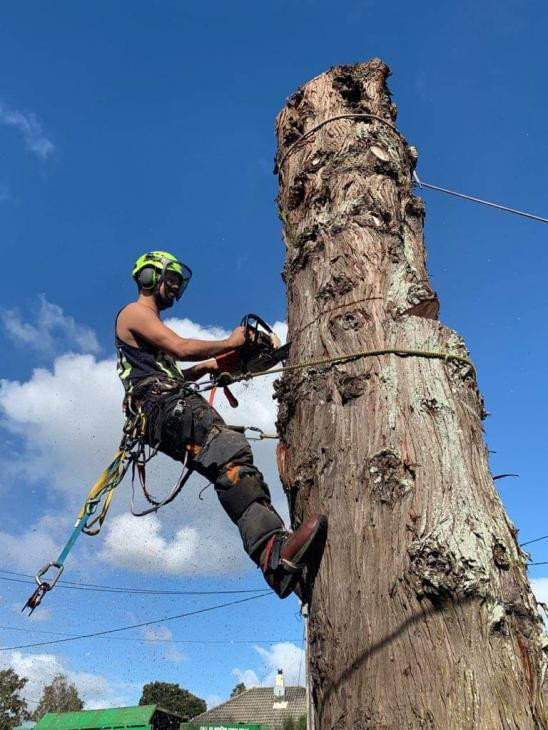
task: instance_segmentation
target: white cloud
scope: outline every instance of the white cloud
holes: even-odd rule
[[[255,686],[273,686],[278,669],[283,669],[285,685],[289,686],[304,685],[305,663],[304,651],[291,642],[281,642],[273,645],[269,651],[261,646],[254,646],[255,650],[262,659],[264,668],[261,673],[261,680],[255,670],[235,668],[231,671],[239,681],[244,683],[247,688]]]
[[[1,423],[4,428],[21,439],[23,447],[4,461],[3,481],[19,476],[30,481],[50,482],[53,488],[63,493],[73,507],[84,498],[87,484],[91,485],[110,460],[120,439],[123,420],[120,406],[122,389],[116,378],[114,361],[104,360],[97,362],[92,355],[63,355],[55,360],[52,370],[42,368],[35,370],[27,382],[0,380],[0,411]]]
[[[535,596],[538,601],[547,605],[548,607],[548,577],[532,578],[530,581],[531,587]],[[539,605],[539,611],[544,621],[547,632],[548,630],[548,616],[542,607]]]
[[[53,142],[47,137],[36,117],[33,113],[24,113],[18,110],[9,108],[4,104],[0,103],[0,124],[13,127],[21,133],[24,139],[27,149],[43,160],[47,159],[55,149]]]
[[[45,516],[38,521],[35,526],[29,528],[25,531],[15,535],[5,532],[0,532],[0,554],[5,565],[10,565],[13,569],[35,574],[36,570],[58,554],[59,548],[54,536],[61,536],[59,529],[50,516]],[[32,592],[33,587],[29,585],[28,595]],[[23,606],[18,606],[20,611]]]
[[[61,307],[50,302],[42,294],[34,324],[23,320],[18,310],[0,310],[0,319],[6,333],[14,343],[31,349],[43,356],[50,357],[62,351],[73,351],[96,354],[101,350],[95,334],[89,327],[77,323],[72,316],[65,315]]]
[[[129,692],[132,688],[126,683],[114,682],[103,675],[71,670],[70,666],[64,658],[58,655],[42,653],[24,655],[17,650],[8,654],[0,653],[0,668],[6,668],[10,667],[19,675],[28,679],[27,683],[21,693],[24,698],[30,700],[39,700],[45,686],[51,682],[56,674],[63,674],[67,676],[68,682],[75,685],[86,709],[121,706],[131,701]]]
[[[537,578],[530,579],[531,586],[536,598],[540,601],[548,604],[548,577],[543,577]]]
[[[135,529],[135,519],[132,515],[124,514],[118,516],[112,521],[104,543],[104,549],[101,557],[116,565],[147,573],[157,572],[159,563],[163,573],[176,575],[199,569],[197,564],[199,560],[198,549],[199,537],[197,529],[187,526],[176,531],[171,540],[166,539],[161,533],[161,524],[157,513],[140,519],[139,530]]]
[[[165,319],[165,324],[182,337],[197,339],[213,340],[226,338],[229,333],[224,329],[215,325],[203,326],[193,322],[187,318],[180,319],[175,317]]]
[[[168,641],[173,639],[173,635],[170,629],[167,626],[157,625],[153,628],[148,626],[142,628],[142,635],[145,640],[153,642],[163,642]]]
[[[211,694],[206,697],[205,702],[206,700],[207,709],[209,710],[215,707],[216,707],[224,701],[220,696],[215,694]]]
[[[172,663],[180,663],[188,659],[187,655],[177,649],[177,647],[169,643],[173,639],[173,635],[170,629],[166,626],[159,625],[154,628],[146,627],[142,628],[142,635],[145,640],[159,644],[163,649],[162,658],[166,661]]]
[[[115,371],[115,359],[97,359],[91,354],[65,354],[55,359],[51,368],[37,368],[26,382],[0,380],[0,424],[17,442],[0,460],[0,486],[3,490],[24,488],[47,510],[57,507],[55,520],[46,515],[24,532],[15,534],[0,531],[0,551],[5,552],[14,568],[28,572],[55,556],[69,533],[74,513],[80,506],[90,486],[110,461],[120,439],[123,420],[121,406],[123,391]],[[194,474],[177,500],[156,515],[138,520],[128,514],[129,475],[120,487],[105,527],[105,534],[91,542],[84,538],[80,539],[78,549],[100,550],[101,558],[110,564],[145,573],[206,575],[246,570],[254,567],[242,549],[237,529],[224,513],[211,486],[198,500],[198,492],[207,482]],[[229,423],[258,426],[273,433],[277,406],[272,399],[272,376],[232,388],[240,401],[239,409],[231,409],[220,392],[214,404]],[[287,518],[287,506],[278,478],[274,455],[275,441],[253,443],[255,459],[271,488],[274,506]],[[159,454],[147,466],[147,484],[154,494],[166,495],[177,478],[181,468],[179,463]],[[167,323],[184,336],[211,340],[227,334],[218,328],[203,328],[187,320],[170,319]],[[285,337],[285,325],[277,323],[276,330]]]
[[[50,608],[44,607],[42,606],[40,611],[35,611],[31,614],[26,616],[30,622],[39,623],[45,622],[49,621],[52,617],[52,612]],[[13,609],[19,616],[21,612],[21,606],[18,604],[14,604]]]
[[[246,688],[261,686],[261,683],[258,676],[254,670],[249,669],[245,670],[241,670],[238,668],[234,668],[232,672],[239,682],[245,683]]]

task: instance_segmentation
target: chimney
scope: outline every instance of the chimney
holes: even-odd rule
[[[283,669],[278,669],[273,690],[274,694],[274,701],[273,708],[278,709],[283,709],[287,707],[287,702],[285,698],[285,687]]]

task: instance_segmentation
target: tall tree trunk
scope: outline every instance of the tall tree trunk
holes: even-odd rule
[[[482,430],[483,407],[472,366],[460,361],[388,354],[293,371],[279,380],[279,467],[295,524],[313,510],[329,514],[328,539],[310,607],[310,666],[316,730],[436,728],[440,729],[547,728],[542,699],[546,641],[541,619],[526,576],[526,559],[494,487]],[[469,356],[461,337],[437,321],[438,305],[427,275],[423,242],[424,203],[412,193],[412,172],[418,154],[394,128],[396,110],[385,82],[390,70],[377,58],[365,64],[335,67],[304,85],[289,100],[277,118],[280,216],[284,224],[289,333],[292,343],[289,364],[373,349],[400,348]],[[301,140],[302,135],[326,120],[348,114],[375,115],[331,120]]]

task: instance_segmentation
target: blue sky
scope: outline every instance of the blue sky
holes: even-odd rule
[[[287,311],[281,273],[284,253],[274,200],[278,186],[271,165],[275,151],[274,118],[289,94],[329,66],[381,57],[393,70],[389,83],[399,110],[398,127],[419,150],[418,174],[427,181],[547,216],[548,143],[545,132],[548,6],[537,0],[497,0],[427,3],[292,0],[192,4],[178,0],[70,2],[3,2],[0,34],[0,228],[5,269],[0,297],[2,356],[0,406],[3,447],[0,486],[4,509],[0,536],[1,568],[27,574],[55,555],[69,531],[78,504],[115,449],[120,427],[120,388],[113,374],[112,317],[135,293],[128,271],[137,255],[155,246],[175,251],[194,271],[194,279],[173,314],[173,326],[186,335],[231,329],[249,309],[281,324]],[[544,459],[546,447],[546,326],[547,226],[424,190],[429,271],[441,301],[441,320],[463,335],[471,351],[490,416],[485,425],[494,474],[513,471],[521,478],[497,481],[498,489],[523,541],[548,533]],[[267,682],[279,663],[297,681],[303,628],[296,601],[267,598],[156,626],[155,635],[128,631],[125,638],[165,640],[161,643],[99,639],[2,653],[0,659],[31,677],[27,696],[36,700],[41,677],[65,670],[92,703],[137,702],[143,681],[175,681],[211,701],[226,697],[239,678]],[[122,487],[105,536],[79,544],[65,578],[107,585],[219,591],[263,587],[257,571],[251,570],[210,488],[199,502],[200,481],[156,520],[137,523],[126,516],[130,487]],[[125,596],[58,589],[31,622],[17,613],[29,586],[2,580],[0,587],[0,626],[0,645],[9,646],[56,637],[36,631],[82,633],[156,619],[231,600],[231,596]],[[238,421],[270,426],[275,414],[267,383],[242,392]],[[260,444],[255,457],[278,493],[271,444]],[[530,567],[538,594],[548,598],[548,565]],[[159,485],[177,475],[166,461],[155,466]],[[535,561],[548,560],[548,541],[531,546]]]

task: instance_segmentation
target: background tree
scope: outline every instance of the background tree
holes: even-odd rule
[[[368,350],[403,349],[423,352],[422,357],[385,354],[291,371],[278,383],[279,466],[294,525],[313,511],[329,514],[327,543],[314,589],[309,626],[309,672],[316,730],[369,728],[546,729],[542,693],[547,639],[527,577],[527,557],[516,541],[517,530],[507,518],[490,473],[482,426],[483,405],[464,343],[456,333],[438,321],[438,303],[426,270],[423,240],[424,202],[413,194],[412,174],[418,154],[395,128],[396,109],[386,84],[389,68],[377,58],[368,63],[335,67],[302,86],[287,102],[277,119],[280,216],[283,222],[286,257],[284,276],[288,291],[289,365]],[[444,359],[440,353],[453,353],[460,359]]]
[[[32,715],[32,719],[36,722],[45,714],[49,712],[65,712],[78,711],[83,709],[83,703],[74,684],[69,684],[66,676],[60,673],[55,675],[51,683],[44,687],[39,703]]]
[[[155,681],[144,685],[142,695],[138,705],[157,704],[162,708],[173,712],[181,716],[184,720],[188,720],[203,712],[205,712],[207,708],[206,702],[185,689],[176,684]]]
[[[230,698],[236,697],[238,695],[243,692],[247,690],[245,683],[241,682],[235,685],[230,694]]]
[[[26,684],[28,680],[24,677],[20,677],[13,669],[9,668],[10,669],[0,670],[0,730],[10,730],[29,718],[26,700],[19,696],[19,692]]]
[[[281,730],[307,730],[307,725],[306,716],[302,714],[296,721],[291,717],[286,718],[283,722]]]

